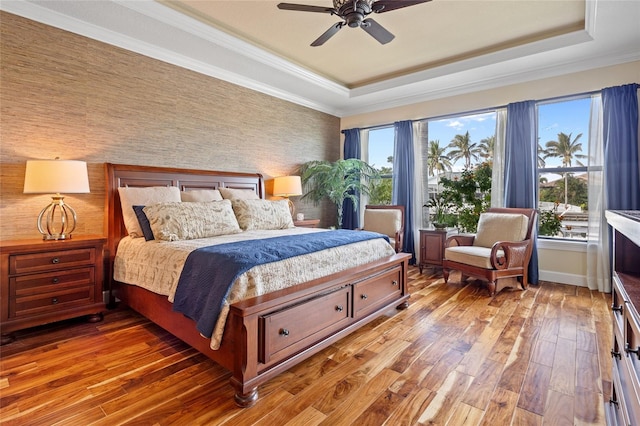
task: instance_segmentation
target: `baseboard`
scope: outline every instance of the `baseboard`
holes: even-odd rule
[[[553,271],[539,270],[539,280],[572,285],[582,287],[587,287],[587,281],[586,276],[581,275],[562,273]]]

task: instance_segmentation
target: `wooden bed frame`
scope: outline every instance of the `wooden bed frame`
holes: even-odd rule
[[[402,310],[408,306],[407,272],[409,255],[400,253],[368,264],[272,293],[232,304],[225,328],[222,344],[218,350],[209,349],[210,340],[201,336],[196,329],[194,322],[181,314],[173,311],[167,297],[150,292],[140,287],[113,281],[113,264],[118,242],[126,235],[118,191],[118,187],[176,186],[183,190],[227,188],[251,189],[265,199],[264,182],[260,174],[221,172],[105,163],[106,181],[105,222],[107,237],[105,282],[108,286],[111,306],[116,298],[232,372],[231,383],[235,389],[235,401],[241,407],[250,407],[258,398],[257,386],[295,365],[394,307]]]

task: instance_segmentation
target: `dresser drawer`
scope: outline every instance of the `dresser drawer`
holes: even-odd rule
[[[379,275],[363,281],[359,282],[354,285],[354,315],[358,317],[366,315],[388,302],[401,296],[402,290],[400,287],[400,268],[394,268],[383,272]]]
[[[82,248],[77,249],[13,255],[9,257],[9,275],[32,273],[59,269],[65,269],[78,266],[95,264],[96,260],[95,248]]]
[[[625,307],[625,295],[617,278],[614,273],[612,291],[612,317],[615,324],[621,329],[623,328],[623,322]]]
[[[65,289],[51,292],[21,296],[11,300],[9,305],[9,317],[18,317],[34,315],[45,313],[53,312],[75,306],[81,306],[89,304],[93,302],[94,294],[94,285],[76,288]]]
[[[333,292],[260,318],[260,362],[264,363],[275,362],[310,345],[345,326],[350,322],[350,287],[345,287]]]
[[[73,287],[83,287],[89,285],[93,285],[95,281],[95,268],[91,267],[84,267],[75,269],[35,274],[24,275],[10,278],[10,289],[9,296],[22,296],[53,292]]]

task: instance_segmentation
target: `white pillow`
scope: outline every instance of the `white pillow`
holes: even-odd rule
[[[186,202],[198,202],[219,201],[224,199],[218,190],[210,189],[203,189],[201,190],[196,190],[182,191],[180,195],[181,195],[181,201]]]
[[[256,192],[250,189],[242,189],[224,188],[220,187],[219,191],[224,199],[237,200],[241,199],[246,200],[259,200],[260,198]]]
[[[146,206],[143,210],[147,217],[155,239],[169,241],[203,238],[237,233],[241,231],[233,211],[230,200],[220,200],[222,201],[199,202],[178,202],[160,203]]]
[[[285,229],[294,227],[293,220],[289,208],[289,204],[287,200],[280,200],[274,201],[258,199],[256,200],[241,200],[233,200],[233,208],[240,227],[244,230],[251,230],[255,229],[264,230]]]
[[[133,207],[135,205],[139,205],[143,206],[163,202],[181,202],[179,187],[167,186],[162,187],[119,187],[118,189],[121,202],[122,213],[125,226],[130,237],[136,238],[143,237],[143,233]]]

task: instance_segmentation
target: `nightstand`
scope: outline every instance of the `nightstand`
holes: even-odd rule
[[[434,267],[441,268],[443,263],[445,241],[449,236],[454,235],[457,231],[442,229],[420,229],[420,258],[419,269],[421,274],[424,267]]]
[[[95,322],[102,320],[102,312],[105,307],[102,291],[103,287],[103,249],[106,239],[98,236],[74,237],[72,239],[59,241],[44,241],[40,239],[4,241],[0,242],[0,271],[1,275],[0,296],[0,318],[1,332],[0,345],[14,341],[13,331],[80,316],[88,315],[88,321]]]
[[[320,221],[319,219],[306,219],[304,220],[298,221],[294,220],[294,226],[299,227],[316,228],[318,225]]]

